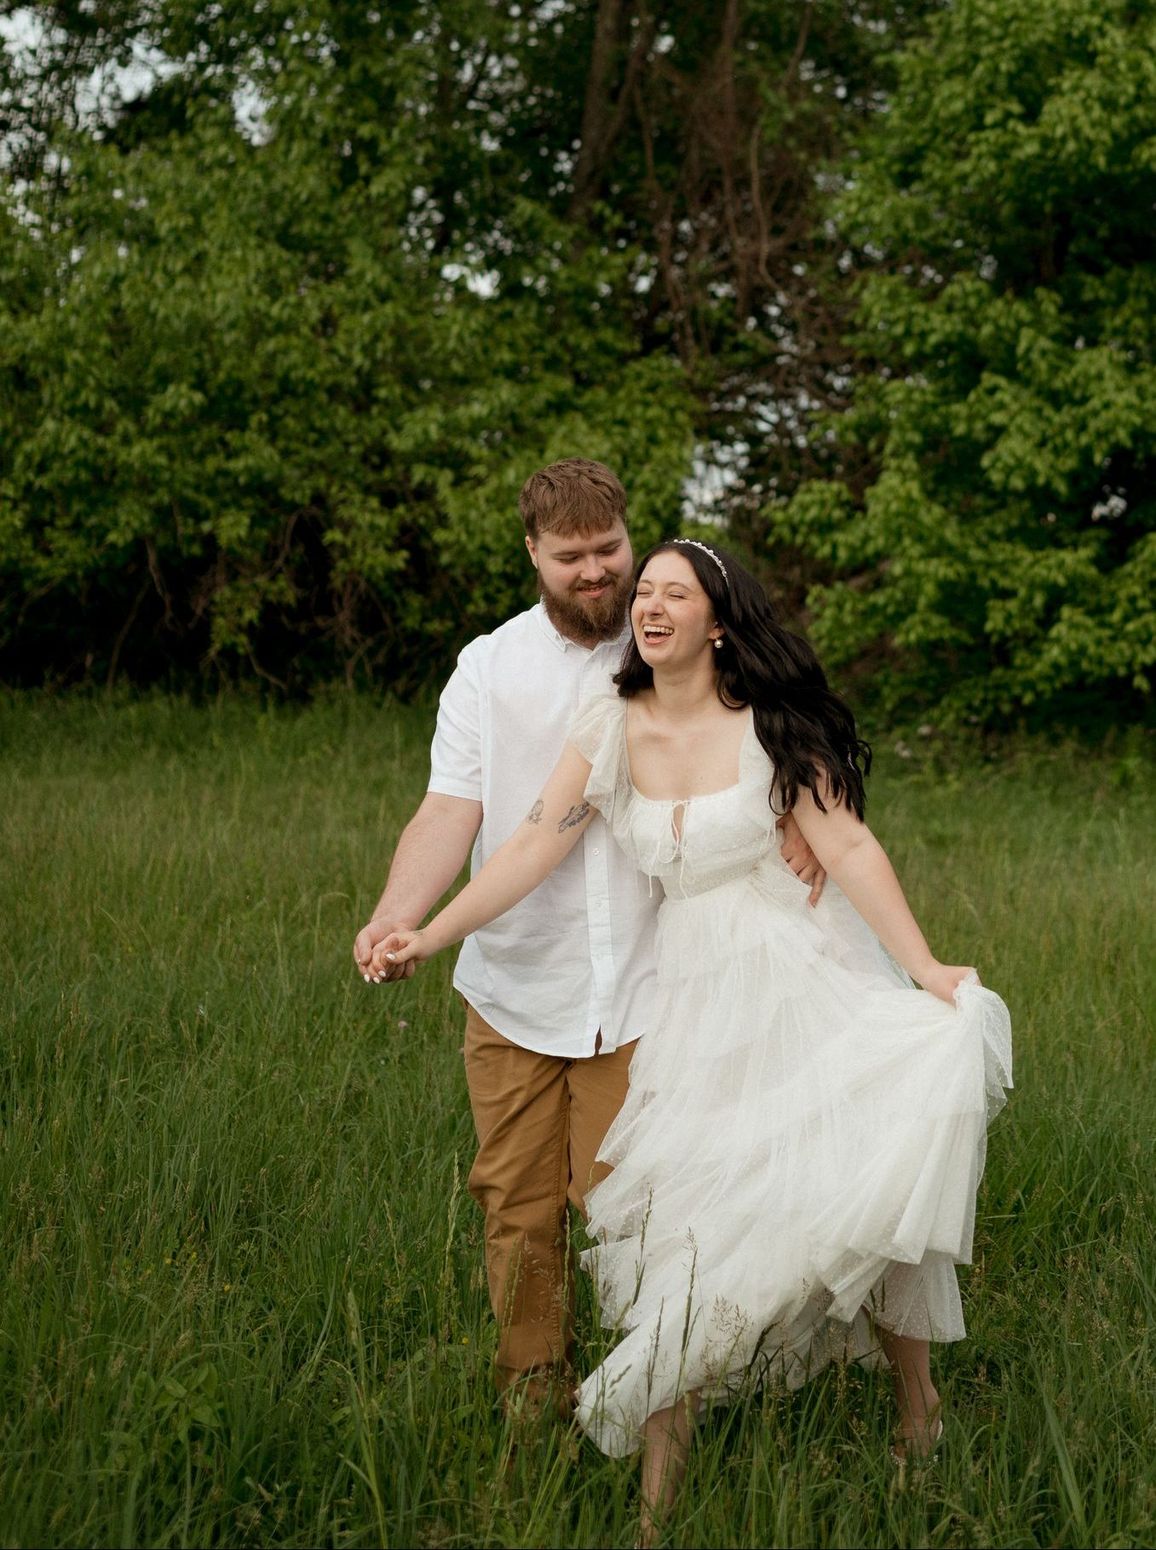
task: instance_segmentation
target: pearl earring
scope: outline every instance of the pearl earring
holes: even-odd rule
[[[713,639],[713,645],[715,650],[721,649],[723,645],[723,637],[720,636]]]

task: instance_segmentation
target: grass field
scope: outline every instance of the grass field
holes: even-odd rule
[[[634,1537],[634,1472],[548,1424],[515,1452],[493,1407],[478,1214],[463,1187],[472,1148],[448,960],[401,989],[367,987],[351,972],[350,940],[377,896],[396,832],[424,786],[428,715],[340,697],[307,710],[266,712],[251,705],[14,700],[0,707],[3,1100],[0,1541],[2,1545],[619,1545]],[[1018,1088],[992,1134],[973,1269],[963,1277],[970,1340],[941,1351],[936,1368],[950,1410],[940,1463],[898,1491],[886,1454],[891,1412],[883,1378],[832,1369],[794,1397],[759,1394],[704,1421],[674,1542],[699,1545],[1140,1545],[1156,1535],[1156,1252],[1152,1006],[1156,1005],[1156,781],[1141,752],[1034,751],[947,775],[891,757],[871,783],[871,813],[934,943],[950,961],[973,961],[1013,1008]],[[592,1359],[600,1342],[585,1308],[582,1341]]]

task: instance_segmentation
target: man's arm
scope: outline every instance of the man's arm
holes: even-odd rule
[[[462,652],[455,670],[442,692],[430,754],[431,788],[399,838],[383,893],[372,918],[355,940],[354,956],[359,970],[366,979],[380,977],[370,972],[373,949],[397,928],[414,929],[451,885],[465,863],[480,828],[483,814],[483,741],[481,727],[481,642],[473,642]],[[410,978],[412,965],[397,969],[387,964],[384,979]]]
[[[482,820],[482,802],[471,799],[428,793],[400,837],[382,895],[374,911],[373,917],[356,937],[353,952],[359,970],[368,981],[373,949],[386,937],[397,931],[414,929],[455,880],[468,859]],[[414,963],[385,966],[385,979],[400,979],[412,976]]]
[[[422,961],[494,920],[527,896],[570,854],[595,812],[583,796],[592,766],[574,746],[567,744],[544,789],[521,824],[455,898],[422,930],[404,930],[381,942],[373,953],[371,976],[399,971],[415,961]]]

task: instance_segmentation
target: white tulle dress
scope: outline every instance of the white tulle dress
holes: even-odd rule
[[[585,1258],[596,1284],[603,1322],[623,1333],[617,1348],[579,1387],[578,1420],[602,1450],[616,1456],[636,1450],[645,1418],[690,1390],[720,1398],[748,1381],[776,1376],[795,1387],[832,1358],[879,1359],[872,1321],[895,1332],[946,1342],[964,1337],[954,1265],[970,1260],[976,1189],[984,1163],[986,1127],[1011,1085],[1010,1021],[1002,1000],[976,982],[963,984],[952,1007],[913,985],[830,881],[816,909],[782,858],[768,794],[774,772],[750,722],[744,737],[737,785],[680,803],[643,797],[631,784],[625,741],[626,701],[603,694],[579,708],[570,738],[593,766],[585,798],[602,812],[620,845],[665,892],[658,919],[656,1018],[632,1060],[628,1097],[599,1154],[615,1169],[588,1197],[589,1226],[598,1244]]]

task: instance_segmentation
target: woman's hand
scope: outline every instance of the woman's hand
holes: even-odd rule
[[[404,966],[409,965],[408,974],[412,974],[413,966],[432,957],[437,948],[429,942],[423,930],[400,930],[383,937],[373,950],[369,971],[371,979],[378,982],[385,979],[391,980],[409,976],[400,973]]]
[[[918,976],[919,981],[924,989],[950,1004],[954,1004],[955,993],[959,986],[972,978],[976,984],[980,983],[976,969],[971,966],[948,966],[934,961],[928,971]]]

